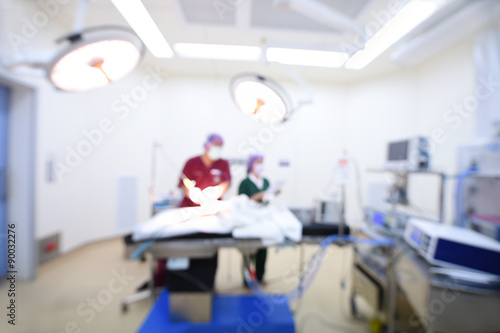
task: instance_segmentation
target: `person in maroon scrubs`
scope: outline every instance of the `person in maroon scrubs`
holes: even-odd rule
[[[200,156],[194,157],[188,160],[185,165],[182,172],[181,178],[178,185],[184,192],[184,197],[179,207],[191,207],[200,205],[199,190],[204,191],[207,187],[216,186],[221,188],[221,197],[225,194],[230,184],[231,178],[229,164],[226,160],[220,158],[223,145],[223,138],[218,134],[210,134],[204,145],[204,153]],[[185,176],[194,183],[195,188],[200,189],[195,191],[190,191],[184,184]],[[192,193],[197,191],[199,193]]]
[[[202,190],[211,190],[211,187],[218,187],[217,191],[210,192],[213,193],[221,193],[218,200],[225,194],[230,185],[231,178],[228,160],[221,159],[221,155],[223,144],[223,138],[218,134],[210,134],[207,139],[204,145],[204,151],[202,155],[191,158],[185,163],[178,186],[184,192],[184,197],[180,204],[180,207],[193,207],[203,205],[207,193]],[[213,257],[200,259],[190,259],[188,270],[176,271],[170,271],[165,268],[166,260],[158,260],[157,274],[155,274],[155,285],[159,286],[166,285],[170,291],[212,291],[214,286],[215,275],[217,267],[217,253]],[[185,186],[187,177],[190,187],[189,189]]]

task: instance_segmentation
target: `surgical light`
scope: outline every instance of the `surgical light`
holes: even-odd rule
[[[275,82],[261,76],[253,74],[244,74],[234,78],[230,83],[231,92],[234,102],[243,113],[257,120],[266,124],[273,124],[280,123],[288,117],[291,111],[291,101],[284,89]]]
[[[226,45],[211,44],[191,43],[176,43],[174,47],[176,54],[182,57],[188,58],[207,59],[229,60],[250,61],[258,61],[261,56],[261,48],[256,46]]]
[[[349,69],[361,69],[365,67],[386,50],[398,41],[408,33],[432,15],[437,10],[438,4],[442,1],[436,0],[413,0],[406,5],[366,43],[365,48],[355,53],[346,63],[345,67]]]
[[[269,47],[266,51],[266,59],[271,62],[276,62],[284,64],[308,66],[312,66],[336,68],[341,68],[349,56],[345,53],[341,52],[323,51],[317,50],[295,49],[285,48]]]
[[[57,88],[67,91],[85,91],[103,87],[122,78],[133,70],[140,61],[143,51],[143,45],[136,35],[127,29],[108,27],[109,33],[104,32],[106,27],[89,29],[63,38],[70,41],[70,45],[58,54],[47,67],[47,75],[49,79]]]
[[[66,46],[56,52],[39,50],[30,54],[24,54],[20,56],[15,56],[2,62],[4,67],[14,73],[39,77],[43,76],[49,79],[53,85],[59,89],[73,92],[90,90],[103,87],[122,78],[132,71],[139,63],[144,52],[144,45],[136,33],[128,28],[108,25],[83,28],[84,19],[89,0],[81,0],[75,15],[73,32],[56,40],[57,43],[68,42]],[[132,1],[124,0],[120,3],[132,3]]]

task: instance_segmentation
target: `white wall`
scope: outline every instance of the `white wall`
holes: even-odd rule
[[[237,111],[228,93],[229,78],[163,77],[159,86],[151,90],[127,114],[125,104],[120,101],[122,94],[139,94],[145,78],[149,75],[147,71],[137,71],[130,77],[104,90],[82,94],[69,94],[58,92],[42,83],[39,120],[37,203],[37,238],[58,232],[63,234],[62,250],[66,251],[89,241],[117,235],[116,216],[116,197],[117,177],[124,175],[137,176],[139,181],[139,220],[148,219],[150,212],[148,196],[153,141],[160,142],[170,162],[160,153],[157,157],[157,180],[158,190],[176,189],[178,176],[185,160],[202,152],[202,146],[207,134],[213,131],[221,133],[226,140],[224,155],[228,158],[246,159],[249,153],[257,151],[265,153],[269,179],[284,179],[283,201],[296,204],[309,204],[312,198],[323,190],[326,174],[332,169],[334,156],[340,152],[341,131],[346,104],[342,87],[316,86],[315,105],[302,108],[288,124],[277,127],[268,127],[248,119]],[[101,141],[88,156],[82,156],[78,166],[69,165],[71,172],[65,172],[69,162],[75,162],[75,155],[69,151],[77,151],[90,141],[82,132],[93,132],[103,120],[108,118],[112,132],[104,135]],[[57,161],[60,181],[50,183],[46,177],[48,160]],[[240,180],[246,175],[243,167],[233,168],[233,184],[228,196],[235,194]],[[301,93],[299,87],[289,82],[284,84],[293,93]],[[288,159],[291,168],[278,168],[279,159]]]
[[[418,73],[421,96],[421,115],[418,127],[422,132],[434,138],[435,150],[433,154],[433,164],[435,169],[444,171],[448,175],[457,175],[458,147],[463,144],[468,143],[476,139],[476,124],[477,116],[474,107],[472,112],[467,111],[468,107],[466,102],[469,98],[474,96],[476,76],[473,57],[473,39],[468,39],[443,53],[420,68]],[[445,223],[452,223],[454,216],[455,180],[447,180],[445,187]],[[464,114],[457,110],[465,110]]]
[[[414,71],[401,71],[403,72],[390,75],[351,86],[349,90],[349,109],[347,121],[347,126],[344,139],[348,154],[355,158],[361,171],[363,197],[366,197],[367,182],[372,179],[385,180],[386,175],[367,172],[368,169],[379,168],[385,163],[387,142],[391,140],[402,139],[420,134],[413,125],[419,117],[418,82],[415,77]],[[362,217],[356,191],[357,184],[352,180],[348,183],[347,192],[347,220],[358,226]],[[351,172],[351,179],[355,177],[355,172]]]
[[[433,138],[432,169],[450,174],[456,173],[457,146],[473,139],[474,115],[463,119],[460,125],[455,128],[457,121],[450,122],[449,118],[452,114],[454,106],[460,104],[474,92],[475,71],[474,70],[472,40],[465,40],[416,68],[402,70],[396,73],[351,86],[349,90],[349,112],[347,139],[349,152],[358,160],[362,170],[382,165],[386,155],[387,142],[417,135]],[[412,175],[409,180],[410,190],[416,203],[434,211],[431,216],[438,216],[436,212],[438,196],[432,190],[437,188],[437,178],[427,180],[419,176]],[[358,208],[354,185],[351,181],[348,190],[348,218],[353,222],[358,221]],[[446,186],[445,221],[450,222],[452,218],[452,203],[454,183],[448,181]],[[386,175],[365,171],[363,175],[365,199],[367,182],[387,182]]]
[[[456,146],[472,137],[472,117],[456,130],[451,129],[442,116],[447,109],[460,102],[473,90],[474,75],[470,42],[466,41],[417,69],[410,69],[350,86],[312,85],[315,92],[314,104],[304,107],[285,125],[277,127],[264,126],[245,117],[237,111],[228,93],[229,78],[163,76],[157,87],[144,68],[106,89],[82,94],[61,93],[46,85],[42,85],[39,120],[39,147],[37,195],[37,237],[60,231],[63,235],[63,250],[67,251],[86,242],[119,234],[116,222],[116,198],[117,177],[124,175],[137,176],[139,184],[139,221],[147,219],[150,213],[148,194],[150,179],[152,143],[158,140],[171,161],[158,154],[157,186],[160,191],[176,188],[177,178],[185,159],[201,153],[203,140],[210,131],[220,132],[226,140],[224,154],[226,158],[246,158],[250,152],[259,151],[266,155],[267,176],[271,179],[285,179],[281,198],[285,203],[311,207],[314,198],[321,196],[332,176],[336,160],[344,148],[359,161],[364,181],[372,177],[365,169],[383,163],[387,141],[415,135],[431,135],[435,128],[442,127],[448,138],[437,146],[433,158],[434,164],[446,172],[455,172]],[[75,150],[87,139],[82,132],[95,130],[103,119],[108,119],[112,129],[82,162],[69,173],[60,173],[63,182],[48,183],[45,176],[47,160],[53,159],[65,165],[69,149]],[[355,182],[353,173],[348,188],[348,221],[355,224],[362,218],[355,194]],[[228,196],[236,194],[237,185],[246,172],[236,167],[233,171],[234,181]],[[292,96],[298,96],[303,92],[294,82],[282,82]],[[135,94],[137,103],[127,108],[121,99],[125,95]],[[152,87],[143,97],[140,93],[145,81]],[[285,159],[291,163],[289,168],[278,167],[278,162]]]

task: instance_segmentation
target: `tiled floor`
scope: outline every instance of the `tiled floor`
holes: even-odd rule
[[[16,326],[9,325],[5,313],[0,318],[0,332],[44,333],[89,332],[96,333],[135,332],[146,316],[151,306],[149,300],[144,300],[130,306],[127,313],[122,313],[120,303],[123,297],[133,294],[136,288],[148,279],[148,263],[127,260],[121,238],[88,245],[40,267],[35,280],[31,282],[18,282],[16,300]],[[349,248],[331,247],[321,266],[315,281],[300,300],[291,304],[295,319],[296,332],[369,332],[367,324],[350,318],[349,311],[349,274],[352,252]],[[304,245],[303,247],[285,248],[277,252],[276,248],[269,248],[268,254],[265,291],[273,293],[279,292],[283,293],[291,289],[298,281],[297,274],[301,253],[305,261],[315,252],[316,246]],[[239,294],[249,292],[242,286],[241,265],[241,254],[233,249],[224,249],[219,252],[219,261],[216,279],[216,292],[224,294]],[[0,307],[5,309],[7,305],[7,282],[2,280],[0,287]],[[341,287],[343,279],[346,283]]]

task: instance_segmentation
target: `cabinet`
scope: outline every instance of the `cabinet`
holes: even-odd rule
[[[414,313],[413,308],[398,284],[394,272],[394,264],[401,259],[403,241],[402,237],[408,218],[419,215],[419,210],[408,209],[411,204],[408,194],[410,184],[409,179],[416,175],[435,177],[437,181],[437,198],[435,219],[443,222],[444,190],[445,175],[441,172],[433,171],[416,171],[377,169],[370,169],[369,172],[384,174],[385,178],[389,183],[387,197],[388,209],[382,209],[368,206],[365,210],[365,218],[366,226],[360,231],[358,236],[373,239],[392,238],[397,245],[393,247],[387,247],[360,245],[356,245],[352,273],[351,309],[354,316],[358,314],[357,299],[362,298],[375,312],[377,317],[387,324],[388,331],[393,332],[401,330],[411,330],[420,325],[418,319],[412,321],[408,320]]]

